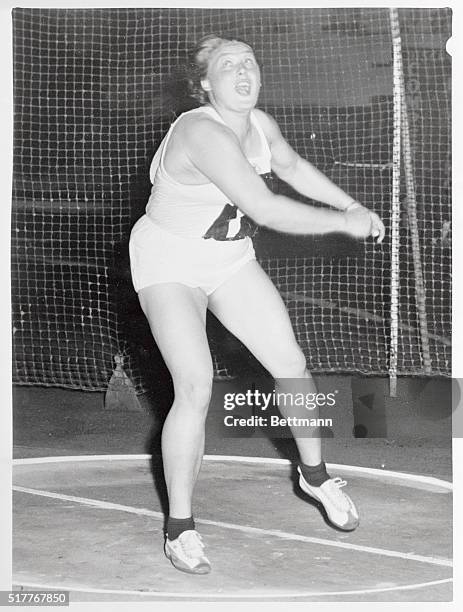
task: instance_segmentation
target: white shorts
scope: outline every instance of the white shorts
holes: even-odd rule
[[[211,239],[181,237],[166,231],[154,223],[147,215],[143,215],[133,227],[130,238],[129,246],[132,281],[136,292],[153,284],[177,282],[191,287],[200,287],[208,296],[244,265],[256,257],[252,241],[249,237],[233,241],[219,241]]]

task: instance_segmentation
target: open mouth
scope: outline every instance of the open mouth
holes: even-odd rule
[[[251,92],[251,83],[248,81],[239,81],[235,86],[235,89],[239,95],[249,95]]]

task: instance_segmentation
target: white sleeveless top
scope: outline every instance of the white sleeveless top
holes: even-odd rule
[[[221,123],[225,123],[213,106],[203,106],[184,113],[177,118],[162,141],[153,158],[150,169],[150,178],[153,186],[146,208],[146,214],[156,224],[167,231],[183,237],[223,240],[237,240],[253,234],[253,222],[238,209],[220,189],[211,182],[198,185],[184,184],[177,181],[168,174],[164,166],[165,151],[174,126],[185,114],[206,113]],[[251,120],[260,135],[261,144],[259,156],[247,158],[258,174],[268,174],[271,170],[271,152],[263,130],[255,114],[251,111]]]

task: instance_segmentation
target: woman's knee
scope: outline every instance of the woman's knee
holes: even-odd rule
[[[271,373],[274,378],[301,378],[311,376],[307,369],[306,359],[304,354],[298,345],[296,345],[287,351],[283,351],[276,356],[277,359],[273,365]]]
[[[211,397],[213,376],[213,372],[192,372],[186,373],[179,377],[174,378],[174,382],[175,402],[184,405],[190,409],[194,409],[200,411],[207,411]]]

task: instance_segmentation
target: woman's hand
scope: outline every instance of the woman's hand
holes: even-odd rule
[[[376,213],[372,211],[368,211],[370,215],[372,224],[372,230],[371,235],[375,238],[377,238],[376,242],[380,244],[383,240],[385,235],[385,227],[380,217]]]
[[[377,243],[382,242],[385,234],[385,227],[378,215],[360,204],[345,212],[346,218],[346,232],[357,238],[366,238],[370,236],[377,238]]]
[[[356,201],[355,206],[350,207],[345,213],[346,217],[347,232],[353,236],[359,238],[366,238],[370,236],[377,238],[377,243],[381,243],[385,235],[385,228],[383,223],[379,216]]]

